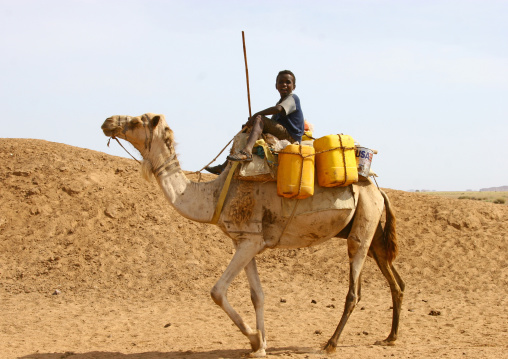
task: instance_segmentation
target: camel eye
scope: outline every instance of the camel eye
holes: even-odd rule
[[[134,126],[141,125],[142,123],[141,119],[137,118],[136,118],[131,121],[131,125]]]

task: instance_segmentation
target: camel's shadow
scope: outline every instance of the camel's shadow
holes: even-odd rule
[[[212,359],[227,358],[240,358],[247,357],[248,351],[244,349],[243,350],[237,349],[239,350],[224,350],[202,351],[191,351],[149,352],[126,354],[118,352],[110,352],[98,351],[83,353],[66,352],[58,353],[39,353],[18,357],[18,359],[102,359],[174,359],[178,358],[189,359],[201,359],[208,358]]]
[[[64,352],[58,353],[39,353],[18,357],[18,359],[108,359],[196,359],[228,359],[247,358],[250,352],[248,349],[234,349],[232,350],[193,351],[195,350],[184,351],[162,352],[147,352],[141,353],[125,354],[118,352],[108,352],[96,351],[85,353]],[[315,354],[319,351],[310,348],[292,347],[286,347],[282,348],[272,348],[267,350],[267,357],[287,356],[289,354]]]

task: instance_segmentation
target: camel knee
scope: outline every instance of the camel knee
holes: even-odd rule
[[[399,307],[403,300],[403,291],[399,288],[395,288],[397,289],[390,291],[392,292],[392,296],[394,303],[398,305]]]
[[[405,290],[405,286],[406,286],[404,281],[398,276],[398,273],[396,278],[397,282],[397,283],[400,289],[401,294],[401,298]]]
[[[357,302],[358,297],[357,294],[353,292],[349,292],[346,297],[346,303],[353,304],[354,306]]]
[[[222,307],[222,303],[224,302],[225,297],[225,293],[222,291],[216,286],[214,286],[211,291],[210,293],[213,300],[216,304]]]
[[[389,284],[391,293],[394,300],[400,302],[403,300],[404,292],[404,283],[402,283],[403,286],[401,287],[397,280],[392,280]]]
[[[359,300],[359,298],[357,294],[353,292],[349,292],[346,297],[345,307],[346,308],[344,309],[350,313],[352,312]]]
[[[352,260],[358,251],[360,247],[361,242],[360,238],[356,235],[354,234],[350,234],[350,235],[347,239],[347,247],[349,260],[352,261]]]
[[[366,257],[370,247],[372,239],[368,239],[368,236],[364,237],[361,237],[353,233],[347,238],[347,242],[348,256],[351,264],[354,261],[355,257]]]

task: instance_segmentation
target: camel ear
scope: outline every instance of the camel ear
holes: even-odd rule
[[[153,117],[152,120],[152,128],[155,128],[158,124],[160,120],[160,117],[161,116],[157,115]]]

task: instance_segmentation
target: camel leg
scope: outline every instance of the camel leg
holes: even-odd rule
[[[357,302],[358,304],[361,300],[361,295],[362,279],[361,281],[362,277],[362,274],[360,273],[358,280],[358,298]]]
[[[350,264],[350,269],[349,282],[350,284],[343,313],[339,323],[334,333],[325,346],[325,350],[330,353],[335,351],[338,340],[350,316],[359,300],[359,272],[363,266],[366,254],[357,253],[353,258]]]
[[[262,338],[262,344],[260,350],[264,351],[266,348],[266,337],[264,325],[264,294],[258,272],[255,258],[253,258],[245,268],[246,273],[250,288],[251,298],[255,310],[256,316],[256,327],[257,331],[261,334]]]
[[[230,263],[218,281],[211,290],[211,295],[214,302],[222,308],[244,335],[248,337],[253,351],[252,356],[265,356],[265,349],[263,348],[263,339],[260,331],[254,331],[245,323],[241,317],[233,308],[227,300],[227,291],[229,286],[234,279],[253,259],[264,247],[263,239],[259,236],[244,238],[236,247],[236,251]]]
[[[382,240],[383,233],[381,228],[379,227],[370,249],[373,257],[384,276],[387,280],[389,284],[392,296],[393,307],[392,326],[390,334],[385,340],[375,342],[379,345],[393,345],[397,337],[400,318],[403,295],[405,284],[392,264],[387,261],[384,244]]]
[[[394,268],[393,264],[390,264],[390,268],[402,292],[404,292],[405,288],[405,282],[403,281],[395,267]]]
[[[325,350],[329,353],[335,351],[338,340],[350,316],[359,300],[360,282],[360,278],[362,269],[378,224],[381,216],[383,202],[381,198],[374,196],[368,194],[368,189],[364,189],[364,197],[360,194],[358,204],[352,229],[347,239],[348,247],[348,254],[350,262],[349,289],[347,296],[343,313],[339,323],[334,333],[325,346]]]

